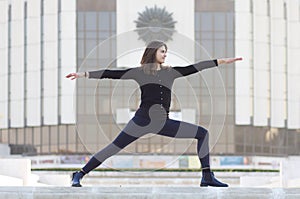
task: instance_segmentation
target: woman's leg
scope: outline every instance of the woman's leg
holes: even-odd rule
[[[202,127],[191,124],[184,122],[168,119],[165,124],[164,128],[157,134],[170,137],[179,138],[194,138],[198,140],[197,149],[198,156],[200,160],[202,168],[202,178],[200,186],[210,186],[223,187],[227,187],[228,185],[219,181],[215,178],[213,173],[210,171],[209,154],[209,140],[208,131]]]
[[[90,160],[82,169],[84,173],[88,173],[92,170],[99,166],[102,163],[108,158],[114,155],[123,149],[128,145],[137,139],[150,132],[149,131],[148,128],[145,127],[149,122],[150,121],[142,117],[136,116],[132,118],[126,126],[115,139],[113,142],[106,146],[106,147],[95,154],[93,156]]]
[[[108,158],[116,154],[128,145],[137,139],[138,139],[138,137],[134,137],[125,133],[124,131],[121,131],[119,135],[116,137],[114,141],[101,150],[95,154],[93,156],[89,161],[82,169],[85,174],[89,173],[91,171],[96,168],[101,164]]]
[[[169,119],[167,119],[165,124],[161,131],[157,134],[170,137],[179,138],[193,138],[197,139],[198,143],[197,144],[197,152],[202,168],[206,168],[210,166],[209,159],[209,136],[208,131],[204,128],[203,127],[192,124],[185,122]]]
[[[83,176],[99,166],[101,164],[108,158],[114,155],[120,151],[128,145],[142,136],[148,133],[149,133],[147,126],[146,125],[150,122],[142,117],[139,117],[135,116],[126,126],[115,139],[113,142],[106,146],[106,147],[95,154],[93,156],[84,167],[80,171],[73,173],[72,182],[72,186],[79,187],[81,186],[80,181]]]

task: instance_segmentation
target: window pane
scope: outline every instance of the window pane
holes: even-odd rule
[[[84,39],[84,34],[85,36],[84,32],[77,32],[77,35],[78,39]]]
[[[197,12],[195,14],[195,31],[199,31],[200,29],[200,14],[201,13]]]
[[[214,57],[224,57],[226,54],[226,50],[225,41],[223,40],[215,40],[214,47],[214,52],[215,50]]]
[[[115,32],[116,30],[116,13],[115,12],[111,12],[110,14],[111,18],[111,30]]]
[[[226,51],[227,57],[232,57],[234,54],[234,44],[233,40],[227,40],[227,53]]]
[[[209,32],[211,31],[207,32],[202,32],[201,35],[201,39],[213,39],[213,32]]]
[[[110,21],[109,16],[109,12],[100,12],[99,15],[99,29],[102,30],[109,30]]]
[[[201,13],[201,31],[211,31],[213,29],[212,26],[213,22],[212,13]]]
[[[233,26],[234,20],[234,14],[232,13],[227,13],[227,31],[233,32],[234,30],[234,24]]]
[[[86,12],[86,16],[85,20],[86,26],[86,30],[97,30],[97,25],[96,21],[97,17],[96,12]]]
[[[116,40],[114,39],[109,40],[111,41],[111,55],[114,59],[115,58],[117,53],[116,52]]]
[[[230,64],[227,68],[227,86],[229,87],[233,87],[234,85],[234,72],[232,64],[231,66]]]
[[[200,39],[200,32],[195,32],[195,37],[196,41],[199,41]]]
[[[110,49],[98,49],[99,57],[101,59],[111,58],[110,57]]]
[[[84,63],[84,67],[97,67],[98,65],[97,59],[86,59]]]
[[[102,31],[100,32],[99,33],[99,40],[105,40],[110,37],[110,35],[108,31]]]
[[[82,12],[78,12],[77,25],[78,30],[84,30],[84,13]]]
[[[97,39],[97,32],[93,31],[91,32],[86,32],[86,39]]]
[[[78,40],[77,45],[77,49],[78,57],[80,58],[84,58],[84,40]]]
[[[225,31],[226,17],[227,16],[223,13],[215,13],[214,16],[214,30],[217,31]]]
[[[221,39],[225,40],[226,39],[226,35],[225,32],[215,32],[215,39]]]
[[[96,58],[96,50],[92,50],[97,46],[96,40],[87,40],[86,43],[86,48],[85,52],[87,57],[88,55],[88,58]]]
[[[203,47],[207,52],[210,56],[211,55],[213,54],[213,40],[202,40],[201,43],[202,46],[203,44]],[[206,58],[207,56],[208,55],[203,55],[203,58]]]

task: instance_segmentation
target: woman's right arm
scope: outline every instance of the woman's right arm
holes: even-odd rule
[[[106,78],[113,79],[134,79],[134,76],[132,68],[128,68],[130,69],[120,70],[114,70],[104,69],[95,71],[83,72],[71,73],[66,76],[66,78],[71,78],[71,80],[78,79],[76,78],[81,78],[86,77],[84,78],[102,79]]]
[[[71,78],[69,79],[73,80],[78,78],[87,77],[88,72],[78,72],[76,73],[71,73],[67,75],[66,74],[66,78]]]

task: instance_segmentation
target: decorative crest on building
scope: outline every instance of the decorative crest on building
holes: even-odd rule
[[[166,42],[166,41],[171,40],[172,40],[172,36],[175,31],[175,24],[178,21],[174,21],[172,16],[173,14],[166,11],[166,8],[159,8],[155,5],[154,7],[150,8],[146,7],[144,11],[142,13],[138,12],[139,16],[137,20],[135,21],[137,30],[139,37],[139,39],[141,39],[147,43],[154,40],[158,40]]]

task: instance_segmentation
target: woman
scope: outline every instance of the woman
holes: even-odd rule
[[[243,58],[235,58],[219,59],[204,61],[184,67],[167,67],[162,65],[165,61],[167,50],[167,45],[159,41],[153,41],[147,45],[141,60],[141,66],[124,70],[103,70],[79,73],[71,73],[65,77],[73,79],[83,77],[100,79],[104,78],[117,79],[133,79],[139,84],[141,91],[141,104],[135,115],[115,139],[113,142],[95,154],[81,170],[73,173],[72,178],[72,186],[77,187],[81,187],[80,181],[84,175],[88,173],[100,165],[108,158],[117,153],[132,142],[144,135],[151,133],[170,137],[183,138],[193,138],[198,140],[197,148],[198,156],[200,160],[202,168],[202,178],[200,186],[206,186],[227,187],[228,185],[217,180],[214,176],[210,169],[209,156],[208,131],[200,126],[170,119],[168,115],[171,99],[171,91],[173,83],[175,79],[195,73],[204,69],[214,67],[223,64],[230,64]]]

